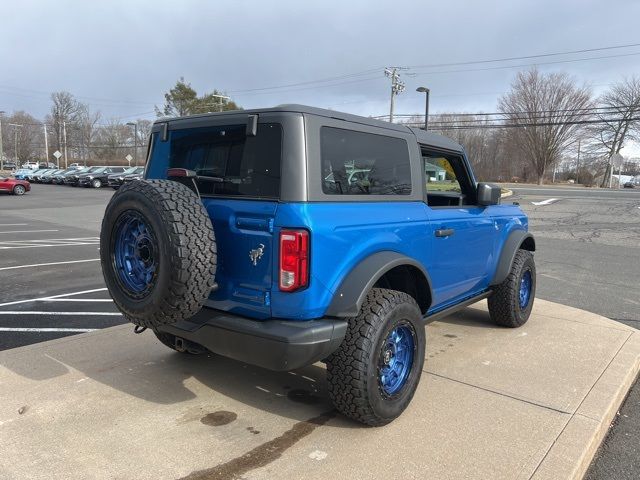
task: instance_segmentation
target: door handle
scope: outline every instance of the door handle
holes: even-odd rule
[[[451,236],[454,234],[455,230],[450,228],[446,229],[439,229],[435,230],[435,236],[438,237],[446,237]]]

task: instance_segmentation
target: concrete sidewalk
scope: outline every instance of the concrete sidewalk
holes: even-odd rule
[[[490,323],[484,304],[427,327],[427,359],[422,380],[410,408],[396,421],[384,428],[365,428],[334,413],[327,399],[323,365],[316,365],[290,373],[275,373],[219,357],[191,356],[174,353],[159,343],[151,333],[132,335],[132,326],[122,326],[16,349],[0,352],[0,479],[233,479],[328,479],[527,478],[544,479],[581,478],[640,367],[640,332],[592,313],[538,300],[528,325],[516,330],[497,328]]]

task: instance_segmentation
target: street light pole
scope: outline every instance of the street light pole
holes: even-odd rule
[[[127,125],[132,126],[134,126],[134,164],[137,168],[137,123],[135,122],[128,122]]]
[[[11,123],[7,124],[14,127],[14,152],[16,167],[18,166],[19,160],[18,162],[18,157],[17,138],[18,128],[22,128],[22,124],[14,124]]]
[[[46,161],[48,164],[49,160],[49,154],[48,143],[47,128],[46,124],[43,124],[44,130],[45,150]],[[59,161],[56,161],[56,166],[59,167]]]
[[[3,150],[2,133],[2,115],[6,112],[4,111],[0,111],[0,170],[4,170],[4,154]]]
[[[419,87],[415,90],[418,92],[425,93],[425,119],[424,130],[427,131],[428,127],[429,104],[429,97],[430,91],[428,88],[424,87]]]

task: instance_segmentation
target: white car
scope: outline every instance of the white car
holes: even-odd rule
[[[35,162],[27,162],[22,164],[21,168],[26,169],[35,170],[39,169],[39,164]]]

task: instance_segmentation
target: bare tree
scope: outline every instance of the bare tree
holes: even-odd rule
[[[587,87],[578,87],[568,75],[563,73],[542,74],[536,68],[517,74],[510,91],[500,98],[498,108],[503,114],[508,134],[508,141],[517,147],[519,153],[533,168],[538,184],[542,184],[544,175],[548,168],[559,163],[563,150],[572,143],[583,126],[578,123],[588,118],[592,102],[590,91]]]
[[[96,157],[102,161],[122,160],[130,148],[132,136],[130,127],[124,124],[119,119],[111,119],[108,123],[100,128],[97,133],[96,141],[98,144],[94,150]]]
[[[604,155],[606,159],[605,171],[601,183],[601,187],[608,186],[611,165],[608,160],[613,154],[619,153],[628,140],[638,140],[640,127],[640,79],[633,77],[615,84],[598,99],[598,111],[595,117],[602,122],[594,125],[589,131],[596,142],[596,152]]]
[[[52,146],[54,150],[58,150],[62,152],[64,139],[64,124],[68,126],[76,123],[84,106],[74,98],[73,95],[67,92],[62,91],[51,94],[52,105],[50,115],[46,118],[47,123],[52,125],[53,131],[53,137]],[[67,146],[73,145],[67,137]]]
[[[40,152],[39,145],[44,142],[42,123],[29,114],[23,111],[16,111],[7,120],[5,127],[9,134],[5,137],[4,150],[7,155],[17,159],[19,163],[44,158],[44,148]]]
[[[78,113],[74,127],[74,131],[79,157],[85,164],[90,159],[92,146],[97,135],[97,127],[102,115],[99,111],[91,112],[88,105],[82,105]]]

